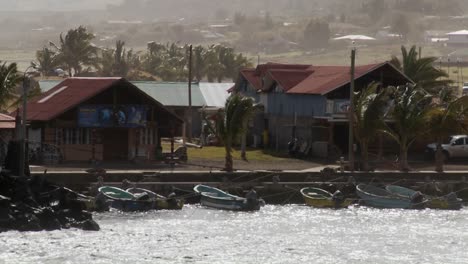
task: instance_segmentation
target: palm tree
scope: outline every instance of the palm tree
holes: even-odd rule
[[[22,76],[18,74],[17,67],[16,63],[9,64],[4,63],[0,65],[0,110],[5,110],[9,105],[10,101],[14,98],[16,86],[21,82]]]
[[[225,148],[226,153],[225,156],[225,171],[233,171],[233,164],[232,151],[233,145],[245,132],[244,125],[253,115],[257,105],[254,103],[254,99],[250,97],[245,97],[239,94],[232,94],[227,100],[225,104],[225,108],[218,111],[216,118],[216,122],[218,137]]]
[[[443,172],[444,159],[444,155],[442,151],[442,142],[451,135],[463,131],[468,131],[468,125],[466,122],[468,115],[468,96],[457,98],[451,96],[447,96],[447,90],[442,90],[440,97],[446,100],[440,100],[432,105],[432,108],[427,112],[426,119],[426,132],[436,140],[436,150],[435,157],[436,165],[435,170],[438,172]]]
[[[390,97],[387,89],[379,89],[379,83],[371,83],[360,91],[355,93],[353,104],[354,106],[354,125],[353,129],[356,140],[359,142],[361,153],[361,157],[364,171],[369,171],[368,156],[368,150],[369,144],[374,138],[379,130],[383,128],[384,124],[384,119]]]
[[[390,116],[393,121],[393,125],[386,123],[382,132],[388,135],[398,143],[400,148],[399,164],[402,171],[408,171],[409,169],[407,157],[409,147],[419,135],[424,133],[426,118],[426,114],[430,107],[432,96],[428,94],[425,90],[416,85],[408,84],[402,86],[386,88],[394,90],[393,95],[392,106],[390,112]]]
[[[79,75],[82,72],[83,66],[97,66],[97,49],[91,42],[94,38],[94,34],[88,32],[86,28],[80,25],[77,29],[70,29],[64,37],[61,33],[60,36],[60,47],[52,43],[58,50],[58,58],[61,63],[65,66],[69,73],[69,76]]]
[[[36,58],[38,62],[38,71],[44,76],[48,76],[53,72],[55,68],[59,66],[59,61],[58,61],[56,52],[55,52],[50,49],[46,47],[45,46],[42,50],[38,50],[36,53]]]
[[[130,61],[132,58],[132,49],[128,53],[124,47],[125,42],[118,40],[116,43],[116,49],[108,49],[102,50],[102,54],[100,60],[100,74],[104,76],[112,76],[127,77],[128,73],[130,70]]]
[[[434,63],[438,60],[436,57],[422,57],[416,50],[416,46],[413,45],[408,52],[405,46],[401,46],[402,58],[401,62],[396,56],[392,56],[390,63],[403,72],[409,78],[420,86],[425,89],[429,92],[433,94],[438,94],[439,88],[447,87],[452,81],[448,79],[447,73],[442,70],[438,69],[434,67]]]

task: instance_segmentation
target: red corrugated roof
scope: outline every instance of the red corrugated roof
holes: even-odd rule
[[[63,81],[45,93],[29,101],[27,107],[27,119],[33,121],[47,121],[54,118],[84,101],[94,96],[110,87],[115,83],[123,79],[119,77],[100,78],[68,78]]]
[[[15,127],[15,118],[11,116],[5,114],[1,114],[0,112],[0,129],[14,129]]]
[[[319,94],[323,95],[328,93],[349,83],[350,81],[350,66],[312,66],[311,68],[314,72],[303,80],[293,88],[287,91],[287,93],[298,94]],[[387,63],[381,63],[379,64],[374,64],[358,66],[355,67],[355,80],[370,72],[386,64]]]
[[[263,89],[262,88],[262,84],[260,75],[257,75],[255,69],[245,69],[241,70],[241,75],[257,90]]]
[[[278,83],[285,91],[288,91],[300,83],[309,76],[313,73],[313,70],[302,70],[280,69],[273,69],[268,72],[272,79]],[[267,87],[263,87],[264,89]]]
[[[350,82],[350,66],[319,66],[296,64],[284,64],[268,63],[266,64],[258,65],[256,69],[245,69],[241,71],[242,76],[253,86],[258,90],[270,89],[267,87],[263,87],[262,78],[269,77],[277,83],[284,89],[286,93],[297,94],[319,94],[323,95],[343,86]],[[355,69],[355,80],[369,73],[386,65],[390,65],[397,73],[399,71],[392,66],[388,62],[358,66]],[[401,71],[400,74],[409,81],[410,81]]]

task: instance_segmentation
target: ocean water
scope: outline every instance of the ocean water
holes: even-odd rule
[[[236,212],[222,211],[204,208],[198,205],[188,205],[179,211],[155,211],[143,213],[123,213],[116,211],[95,214],[94,218],[101,225],[101,231],[95,232],[73,229],[48,232],[8,232],[0,233],[0,264],[7,263],[133,263],[300,263],[304,261],[311,263],[458,263],[468,263],[468,208],[458,211],[377,209],[358,207],[340,210],[316,209],[310,207],[298,205],[277,206],[267,205],[257,212]]]

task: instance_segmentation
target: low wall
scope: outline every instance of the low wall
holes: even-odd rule
[[[376,172],[368,173],[360,172],[348,173],[292,172],[235,172],[231,173],[223,172],[186,172],[182,171],[168,172],[124,171],[120,172],[109,172],[102,175],[103,184],[119,187],[123,187],[123,180],[129,180],[131,186],[135,186],[159,192],[163,195],[175,190],[181,195],[186,195],[192,192],[193,185],[202,184],[207,184],[225,189],[235,194],[241,195],[251,187],[255,187],[261,197],[267,197],[266,201],[270,203],[284,203],[284,201],[302,203],[302,198],[299,192],[301,188],[308,186],[318,186],[331,191],[338,189],[346,189],[349,194],[354,193],[354,185],[359,183],[396,184],[415,188],[423,191],[440,190],[444,193],[465,190],[458,193],[459,197],[468,202],[468,182],[465,173],[459,172],[442,173],[428,172],[410,172],[406,173],[394,172]],[[61,186],[65,186],[76,191],[91,195],[96,194],[99,174],[92,174],[84,172],[49,172],[42,177]],[[32,173],[39,175],[43,173]]]

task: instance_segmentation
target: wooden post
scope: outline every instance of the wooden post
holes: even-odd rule
[[[353,104],[354,92],[354,85],[355,63],[355,55],[356,51],[355,48],[352,48],[351,53],[351,73],[350,90],[349,115],[349,138],[348,151],[349,167],[350,171],[354,171],[354,140],[353,130],[354,108]]]
[[[190,45],[189,48],[189,56],[188,75],[189,73],[188,80],[188,115],[187,119],[188,133],[188,142],[192,142],[192,102],[191,93],[192,73],[192,45]]]

